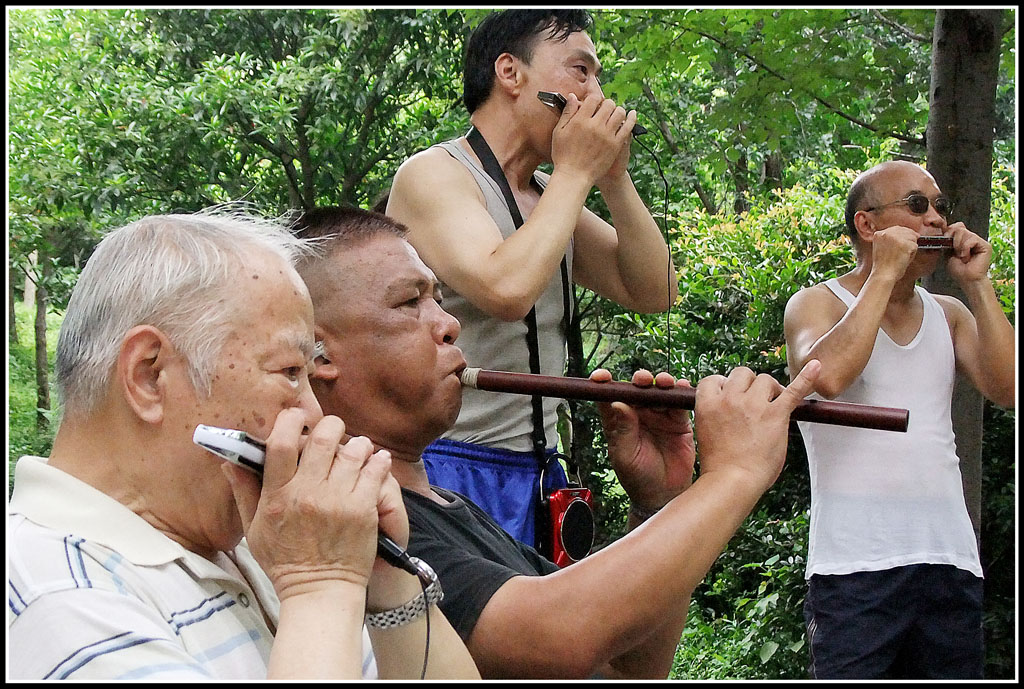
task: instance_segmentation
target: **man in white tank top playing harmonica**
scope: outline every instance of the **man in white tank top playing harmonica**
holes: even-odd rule
[[[911,410],[907,434],[800,423],[809,461],[812,496],[805,613],[811,657],[811,674],[816,678],[940,677],[980,678],[982,673],[982,574],[977,543],[964,499],[950,412],[954,375],[960,370],[985,397],[1002,406],[1015,406],[1015,334],[987,277],[993,247],[961,222],[949,223],[951,204],[928,171],[908,161],[889,161],[862,173],[851,186],[844,215],[857,260],[851,272],[798,292],[786,306],[785,328],[790,374],[795,376],[812,358],[822,361],[822,372],[815,384],[816,397]],[[952,296],[928,294],[916,281],[934,271],[942,259],[966,296],[967,305]],[[951,236],[952,251],[918,250],[917,237]]]

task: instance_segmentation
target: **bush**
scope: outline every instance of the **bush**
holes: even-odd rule
[[[618,313],[613,317],[634,329],[635,335],[624,343],[617,373],[629,376],[634,366],[664,365],[670,359],[670,369],[695,380],[743,366],[786,380],[782,317],[786,302],[797,290],[831,277],[843,266],[852,263],[852,254],[840,230],[844,208],[834,192],[851,183],[849,174],[823,173],[808,186],[799,185],[778,193],[774,203],[754,207],[734,222],[697,211],[678,216],[677,221],[684,228],[673,241],[673,251],[679,274],[680,294],[668,321],[634,313]],[[670,352],[665,351],[666,341],[670,342]]]
[[[763,507],[748,519],[740,541],[734,541],[718,560],[702,588],[692,597],[687,624],[675,660],[671,677],[685,679],[751,679],[794,678],[806,675],[807,657],[802,612],[805,585],[803,579],[808,531],[808,515],[806,511],[787,519],[777,519]]]

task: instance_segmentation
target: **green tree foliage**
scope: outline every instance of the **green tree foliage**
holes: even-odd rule
[[[94,206],[134,202],[140,196],[157,201],[164,207],[193,209],[243,197],[276,212],[331,202],[360,202],[385,185],[390,171],[417,147],[428,145],[438,128],[450,127],[458,92],[459,51],[438,50],[438,46],[460,45],[464,29],[460,15],[442,11],[308,10],[49,10],[25,10],[23,15],[50,27],[79,24],[79,31],[56,31],[66,56],[59,68],[70,72],[64,103],[76,120],[68,132],[77,139],[84,186],[95,188]]]
[[[629,103],[659,129],[665,146],[672,154],[673,179],[680,190],[697,194],[705,210],[744,210],[752,199],[799,181],[795,174],[803,160],[820,160],[823,151],[843,169],[863,169],[868,149],[889,138],[900,141],[900,154],[923,157],[928,104],[931,31],[935,10],[813,9],[743,9],[711,10],[628,10],[600,13],[598,24],[602,59],[611,78],[604,89],[619,101]],[[1012,66],[1006,63],[999,105],[1003,136],[1012,137],[1012,114]],[[1013,32],[1006,35],[1006,56],[1012,55]]]

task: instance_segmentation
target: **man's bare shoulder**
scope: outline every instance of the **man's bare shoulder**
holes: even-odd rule
[[[402,163],[398,171],[400,175],[431,178],[438,174],[452,174],[456,172],[461,172],[469,177],[464,165],[457,160],[441,146],[433,146],[415,154]]]
[[[478,186],[467,168],[441,147],[435,146],[414,154],[401,165],[396,173],[393,184],[392,194],[413,194],[433,197],[440,193],[471,193],[478,190]]]
[[[959,299],[950,295],[939,294],[928,292],[942,308],[947,320],[951,326],[955,326],[965,319],[973,319],[974,317],[969,308]]]
[[[843,301],[823,283],[803,288],[790,297],[785,307],[784,320],[788,327],[811,325],[822,322],[833,324],[841,319],[847,308]]]
[[[831,304],[846,307],[841,301],[824,282],[802,288],[790,297],[787,303],[787,311],[792,308],[799,309]]]

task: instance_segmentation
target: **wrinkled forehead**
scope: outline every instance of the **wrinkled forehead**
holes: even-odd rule
[[[413,271],[420,273],[426,280],[437,283],[437,278],[431,269],[423,262],[415,248],[407,240],[400,239],[409,261],[410,267]]]
[[[276,256],[251,255],[239,274],[239,278],[223,296],[232,301],[231,326],[233,337],[256,344],[258,349],[264,349],[272,342],[277,349],[289,348],[312,352],[311,334],[313,322],[313,306],[307,287],[292,266],[286,261]]]
[[[419,283],[437,285],[436,275],[423,261],[413,246],[403,238],[392,235],[381,235],[352,247],[339,253],[340,262],[335,264],[338,279],[342,280],[348,293],[362,293],[369,297],[383,295],[400,285]]]

